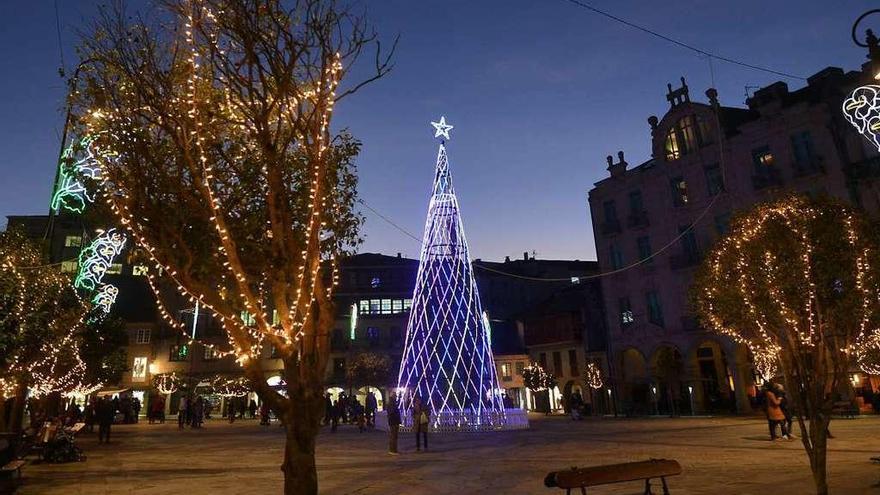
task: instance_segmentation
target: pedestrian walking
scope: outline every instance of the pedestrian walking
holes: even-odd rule
[[[110,443],[110,436],[111,426],[114,420],[115,414],[115,408],[112,402],[102,397],[97,407],[97,416],[99,427],[99,443]]]
[[[387,406],[386,406],[389,430],[389,454],[394,455],[399,455],[398,450],[398,438],[401,421],[401,416],[397,400],[395,396],[391,394]]]
[[[413,426],[416,436],[417,451],[421,451],[421,447],[422,439],[424,442],[424,447],[427,452],[428,448],[428,436],[427,436],[431,412],[429,406],[423,402],[420,398],[416,397],[413,401],[412,414]]]
[[[138,423],[139,421],[139,417],[142,406],[141,401],[136,397],[135,397],[132,402],[133,411],[134,411],[133,421],[134,423]]]
[[[251,419],[254,419],[256,416],[257,407],[256,402],[252,399],[251,398],[249,405],[249,415]]]
[[[792,415],[789,406],[789,401],[783,385],[778,383],[776,386],[776,394],[780,401],[780,408],[785,418],[784,421],[787,433],[789,437],[794,437],[792,430]]]
[[[331,420],[332,424],[331,428],[331,432],[336,432],[340,420],[341,412],[343,406],[338,398],[331,408]]]
[[[334,406],[331,395],[330,393],[326,393],[324,399],[325,412],[324,413],[323,424],[328,426],[331,422],[332,412]]]
[[[378,407],[378,403],[375,395],[373,391],[369,391],[366,396],[365,403],[365,417],[367,426],[371,428],[375,426],[375,414]]]

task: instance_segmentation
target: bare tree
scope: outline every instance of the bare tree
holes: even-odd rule
[[[227,333],[231,347],[256,392],[277,412],[288,433],[282,466],[287,494],[316,494],[315,442],[323,407],[322,386],[330,348],[329,337],[334,318],[332,292],[337,280],[339,257],[359,243],[360,215],[354,210],[356,178],[353,160],[361,145],[346,133],[332,137],[330,126],[334,103],[389,72],[391,51],[383,57],[376,37],[364,20],[331,1],[299,0],[287,6],[279,0],[166,0],[152,21],[126,15],[121,8],[104,9],[92,32],[83,38],[81,50],[87,65],[79,77],[74,97],[77,131],[95,137],[95,153],[101,166],[101,187],[108,205],[157,268],[148,277],[161,304],[163,282],[213,313]],[[283,361],[287,397],[267,386],[259,355],[269,345]],[[369,76],[347,87],[338,86],[371,43],[376,45],[375,68]]]

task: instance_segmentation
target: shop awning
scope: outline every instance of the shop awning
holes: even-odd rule
[[[106,389],[98,391],[96,395],[99,397],[116,395],[117,394],[130,390],[129,388],[122,388],[120,389]]]

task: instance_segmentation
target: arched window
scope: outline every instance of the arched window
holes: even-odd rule
[[[665,143],[666,159],[669,161],[676,160],[683,156],[693,152],[697,149],[711,143],[711,132],[707,121],[705,117],[701,115],[686,115],[677,121],[667,132]]]

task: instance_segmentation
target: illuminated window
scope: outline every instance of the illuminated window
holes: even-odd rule
[[[241,311],[240,316],[243,323],[248,326],[251,326],[255,324],[255,317],[245,310],[246,311]]]
[[[205,346],[204,351],[204,355],[203,359],[206,361],[210,361],[219,359],[220,355],[219,351],[215,347],[211,346]]]
[[[675,128],[674,127],[669,129],[667,133],[665,145],[666,157],[667,161],[676,160],[680,158],[681,154]]]
[[[774,155],[770,151],[768,146],[752,150],[753,160],[757,173],[761,174],[766,172],[768,167],[772,167],[775,163]]]
[[[684,155],[695,151],[697,147],[697,132],[694,117],[689,115],[684,117],[679,121],[678,126],[681,137],[681,154]]]
[[[501,363],[501,373],[503,381],[512,381],[512,368],[510,363]]]
[[[618,300],[619,309],[621,326],[626,327],[633,323],[634,323],[634,316],[631,307],[630,301],[628,297],[623,297]]]
[[[132,382],[141,382],[145,381],[147,368],[147,357],[135,357],[133,361],[132,370]]]
[[[358,312],[362,315],[387,315],[403,313],[411,308],[412,303],[412,299],[372,299],[368,300],[360,300],[358,303]]]
[[[66,260],[61,262],[61,269],[62,273],[71,273],[76,272],[78,268],[78,264],[77,260]]]
[[[412,299],[404,299],[403,304],[403,306],[404,310],[408,310],[411,308],[412,304]]]
[[[381,312],[381,300],[379,299],[372,299],[374,300],[370,300],[370,309],[369,313],[372,314],[380,314]]]
[[[171,345],[169,352],[169,361],[176,362],[185,361],[187,358],[189,349],[187,344],[183,344],[181,345]]]
[[[148,267],[144,265],[134,265],[132,269],[132,275],[135,276],[146,276],[148,273]]]
[[[403,312],[403,300],[397,299],[396,299],[392,301],[392,313],[396,314],[399,313]]]
[[[368,300],[361,300],[359,303],[359,313],[364,314],[369,314],[370,312],[370,301]]]
[[[689,201],[686,181],[681,177],[677,177],[670,180],[673,197],[673,202],[675,206],[681,206],[686,205]]]
[[[65,247],[81,247],[82,241],[82,236],[65,236]]]
[[[392,300],[390,299],[382,299],[381,306],[381,313],[384,314],[391,314],[392,312]]]
[[[117,263],[115,263],[110,265],[107,269],[105,273],[108,274],[120,274],[122,270],[122,265]]]
[[[148,344],[150,341],[151,333],[151,329],[138,329],[136,336],[136,344]]]
[[[275,326],[280,326],[280,317],[277,310],[273,308],[272,317],[272,325]]]

